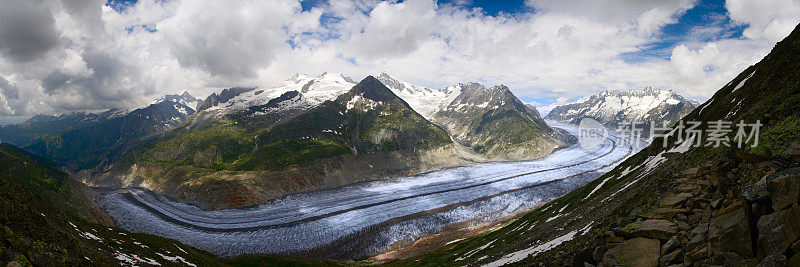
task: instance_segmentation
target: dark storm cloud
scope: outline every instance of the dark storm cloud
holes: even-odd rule
[[[135,90],[131,90],[128,80],[132,78],[139,77],[140,73],[136,69],[126,64],[116,57],[107,53],[84,53],[82,57],[87,67],[91,72],[91,76],[75,75],[56,70],[52,72],[42,80],[41,85],[47,95],[60,95],[79,96],[86,101],[78,103],[73,102],[57,103],[53,106],[68,110],[90,109],[98,107],[117,107],[134,97]]]
[[[67,85],[70,79],[70,76],[66,74],[59,70],[55,70],[47,76],[42,80],[42,87],[44,88],[44,92],[48,94],[48,95],[52,95],[58,91],[63,90]]]
[[[51,49],[57,46],[59,42],[59,34],[55,27],[53,17],[49,7],[48,7],[41,1],[0,0],[0,53],[6,57],[17,62],[26,62],[40,57],[45,54]]]
[[[101,17],[102,13],[102,7],[106,1],[102,0],[64,0],[62,1],[65,11],[72,17],[79,20],[83,25],[85,30],[92,30],[93,32],[100,29],[103,24]]]

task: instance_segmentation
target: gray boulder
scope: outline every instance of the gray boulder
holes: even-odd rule
[[[730,206],[723,209],[718,212],[712,217],[709,229],[709,238],[711,249],[715,251],[724,252],[733,252],[746,258],[754,257],[752,249],[751,237],[748,225],[749,225],[747,217],[747,205],[739,201]]]
[[[776,211],[770,214],[762,216],[758,221],[759,236],[758,239],[758,253],[760,257],[776,252],[781,253],[785,251],[789,245],[800,237],[800,208],[797,204],[793,204],[789,209]]]
[[[800,168],[795,168],[782,171],[767,177],[766,188],[772,201],[773,210],[783,210],[788,208],[793,204],[798,202],[798,197],[800,197]]]
[[[603,256],[603,265],[608,266],[640,266],[645,267],[658,266],[659,262],[659,257],[660,243],[658,240],[639,237],[625,241],[616,246],[609,249]]]

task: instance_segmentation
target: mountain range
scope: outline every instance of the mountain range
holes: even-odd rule
[[[285,81],[283,85],[268,89],[250,88],[232,88],[210,95],[200,104],[196,113],[187,117],[183,123],[133,150],[93,175],[82,176],[87,184],[99,186],[139,186],[209,209],[230,208],[257,204],[285,194],[338,186],[360,181],[411,175],[440,168],[481,161],[530,159],[544,156],[565,143],[561,134],[546,124],[504,86],[489,89],[478,84],[460,84],[439,90],[431,90],[400,81],[384,73],[375,78],[370,76],[356,84],[351,79],[335,73],[324,73],[316,77],[299,74]]]
[[[460,83],[437,89],[414,85],[384,73],[357,83],[341,74],[327,72],[317,76],[297,74],[274,88],[229,88],[210,95],[202,101],[187,93],[166,96],[146,107],[129,111],[113,110],[101,113],[80,113],[56,116],[37,116],[23,123],[0,128],[0,137],[66,167],[84,182],[96,186],[139,186],[209,209],[240,207],[259,203],[287,194],[348,184],[353,182],[409,175],[465,163],[501,160],[523,160],[541,157],[572,141],[564,133],[547,125],[534,107],[523,103],[504,85],[488,87],[477,83]],[[593,116],[607,123],[614,123],[613,118],[642,118],[657,113],[671,119],[692,106],[681,97],[668,91],[648,89],[643,92],[605,92],[581,102],[554,109],[547,118],[574,123],[577,116]],[[582,110],[571,117],[553,115],[570,108]]]
[[[129,111],[113,110],[97,114],[78,114],[54,117],[48,121],[32,120],[8,128],[13,129],[23,129],[29,125],[33,128],[49,128],[49,131],[38,135],[31,139],[22,147],[26,150],[46,158],[66,167],[69,171],[76,171],[90,169],[100,170],[112,163],[130,150],[148,142],[168,131],[182,124],[184,120],[195,112],[193,108],[186,105],[197,101],[185,92],[184,97],[173,95],[145,107]],[[82,121],[83,125],[69,125],[76,120]],[[46,126],[53,125],[67,125],[63,127]]]
[[[607,126],[616,129],[634,122],[640,123],[642,129],[649,129],[650,123],[654,122],[661,127],[663,121],[669,125],[691,112],[695,107],[691,100],[685,98],[671,91],[648,87],[641,91],[634,90],[614,91],[604,91],[598,94],[582,98],[572,103],[553,108],[545,118],[574,124],[578,124],[582,118],[594,119]]]

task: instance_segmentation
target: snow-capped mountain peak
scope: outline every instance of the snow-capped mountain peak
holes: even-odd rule
[[[396,78],[384,72],[377,76],[377,79],[393,92],[408,103],[412,108],[426,118],[430,119],[434,112],[447,105],[455,99],[460,94],[463,87],[456,85],[440,89],[431,89],[427,87],[419,86],[414,85]]]
[[[182,94],[171,94],[157,99],[153,104],[156,104],[165,101],[169,101],[182,104],[183,105],[193,109],[193,110],[197,110],[202,103],[202,100],[196,98],[185,90]]]
[[[681,96],[671,91],[652,87],[647,87],[642,90],[606,90],[596,95],[582,98],[578,101],[553,108],[546,117],[552,119],[573,123],[577,123],[583,118],[593,118],[605,124],[614,124],[633,121],[644,122],[654,121],[659,122],[663,120],[672,121],[681,117],[695,108],[693,104]]]

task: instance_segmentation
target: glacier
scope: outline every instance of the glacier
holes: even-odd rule
[[[404,239],[413,240],[440,232],[443,227],[457,223],[465,223],[469,226],[485,223],[526,210],[558,197],[595,179],[635,152],[640,146],[611,134],[603,145],[592,151],[585,150],[576,144],[561,149],[543,158],[526,161],[481,163],[449,168],[407,177],[358,183],[331,189],[290,195],[275,199],[265,204],[244,208],[208,211],[161,196],[139,188],[126,188],[107,193],[98,198],[98,203],[114,220],[117,225],[129,231],[153,234],[174,239],[223,257],[257,253],[298,255],[307,257],[363,259],[386,251],[389,245]],[[549,121],[551,125],[574,134],[577,130],[575,126]]]

